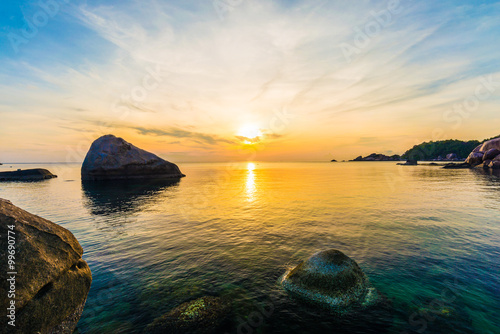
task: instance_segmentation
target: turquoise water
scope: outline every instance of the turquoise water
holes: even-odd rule
[[[233,314],[224,333],[500,333],[498,315],[500,308],[500,176],[473,170],[448,170],[424,166],[397,166],[393,163],[376,162],[342,163],[256,163],[231,164],[180,164],[181,171],[188,176],[176,184],[110,183],[99,186],[81,184],[78,165],[13,165],[12,169],[38,167],[46,168],[60,176],[56,179],[35,183],[0,183],[0,196],[29,211],[57,223],[73,232],[84,248],[84,258],[92,269],[93,281],[85,309],[77,329],[77,333],[140,333],[148,323],[182,303],[206,295],[223,296],[233,301]],[[305,306],[290,298],[276,282],[286,270],[318,250],[337,248],[357,261],[375,286],[387,299],[387,304],[379,309],[339,319],[323,311]],[[10,170],[10,165],[3,165],[0,170]]]

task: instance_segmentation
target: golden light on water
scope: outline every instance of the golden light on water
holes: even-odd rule
[[[254,171],[256,167],[255,163],[248,163],[247,166],[246,188],[247,199],[248,201],[252,201],[255,199],[255,195],[257,190],[255,179],[255,173]]]

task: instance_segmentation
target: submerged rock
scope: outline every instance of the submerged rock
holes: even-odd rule
[[[443,167],[443,168],[448,169],[469,169],[474,167],[467,162],[463,162],[465,163],[449,163],[444,166]]]
[[[29,213],[15,206],[10,202],[0,198],[0,234],[5,237],[0,238],[0,257],[7,262],[8,250],[8,233],[15,238],[15,258],[13,266],[4,272],[10,271],[17,272],[15,276],[15,330],[19,333],[73,333],[83,309],[92,280],[91,272],[86,262],[82,258],[83,249],[71,232],[49,221]],[[4,279],[0,285],[0,306],[4,311],[9,307],[12,299],[7,299],[7,292],[13,289],[11,283]],[[6,322],[12,320],[4,315],[0,321],[0,328],[8,328]]]
[[[206,296],[195,300],[184,303],[170,311],[168,314],[154,320],[146,329],[146,333],[157,334],[169,333],[170,334],[212,334],[219,333],[219,330],[224,323],[230,311],[230,305],[222,299],[217,297]]]
[[[365,308],[376,304],[381,301],[381,297],[377,291],[371,284],[356,262],[338,250],[332,249],[316,253],[293,269],[284,274],[281,280],[282,285],[291,295],[309,303],[321,306],[329,309],[339,314],[347,312],[355,308]]]
[[[414,166],[418,165],[418,161],[416,160],[409,159],[404,163],[399,163],[396,165],[405,165]]]
[[[180,172],[177,165],[160,158],[154,154],[138,148],[122,139],[111,135],[106,135],[99,138],[93,142],[86,156],[82,166],[81,173],[83,181],[107,180],[126,179],[176,179],[186,176]]]
[[[0,172],[0,181],[38,181],[48,179],[56,178],[58,176],[53,174],[49,171],[45,169],[32,169],[22,170],[20,169],[16,171]]]

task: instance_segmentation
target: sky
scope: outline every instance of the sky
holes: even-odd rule
[[[60,0],[8,1],[0,2],[0,162],[81,162],[93,141],[102,135],[113,134],[173,162],[246,161],[312,161],[345,160],[372,153],[399,154],[424,141],[449,139],[478,140],[500,135],[500,1],[426,1],[404,0],[375,1],[293,0],[270,1],[256,0],[160,1]]]

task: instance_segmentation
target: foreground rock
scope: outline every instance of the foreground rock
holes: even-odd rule
[[[292,295],[306,302],[327,308],[339,314],[344,313],[356,308],[365,308],[376,304],[381,301],[381,297],[357,264],[357,263],[338,250],[331,249],[331,250],[322,251],[315,254],[284,275],[281,281],[284,288]]]
[[[93,142],[86,156],[82,166],[81,173],[83,181],[109,180],[124,179],[176,179],[186,176],[180,172],[178,166],[163,159],[151,153],[136,147],[122,139],[111,135],[105,135]]]
[[[492,168],[496,169],[500,168],[500,138],[496,138],[485,142],[474,149],[467,158],[466,163],[470,164],[472,167],[480,165],[483,165],[484,168]]]
[[[48,179],[56,178],[58,176],[53,174],[49,171],[45,169],[34,169],[22,170],[20,169],[16,171],[0,172],[0,181],[38,181]]]
[[[0,256],[7,264],[8,254],[8,233],[15,238],[15,263],[12,268],[2,267],[7,271],[18,272],[15,276],[15,286],[3,278],[0,287],[0,308],[5,311],[10,307],[12,299],[7,298],[8,292],[15,287],[15,318],[2,316],[0,322],[0,327],[4,329],[9,328],[14,329],[18,333],[73,333],[83,309],[92,280],[91,272],[86,262],[81,258],[83,251],[81,246],[71,232],[49,221],[29,213],[15,206],[8,201],[0,199]],[[6,323],[15,319],[15,329]]]
[[[205,296],[196,300],[182,304],[171,311],[167,314],[157,319],[146,328],[146,333],[157,334],[169,333],[170,334],[212,334],[219,333],[220,328],[224,323],[230,311],[230,305],[218,297]]]

